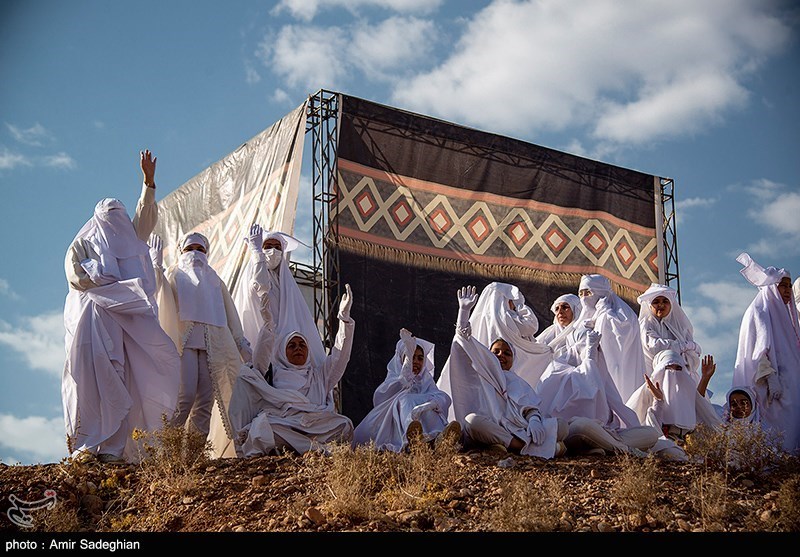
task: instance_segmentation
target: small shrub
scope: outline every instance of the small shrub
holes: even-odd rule
[[[560,517],[566,509],[561,502],[565,484],[560,478],[546,476],[533,482],[523,474],[518,472],[511,472],[502,489],[502,499],[499,505],[492,512],[490,516],[490,523],[492,531],[515,532],[544,532],[557,531],[560,523]]]
[[[628,527],[634,528],[641,524],[648,513],[653,514],[659,491],[658,481],[657,460],[651,457],[641,458],[627,454],[623,454],[618,456],[620,464],[619,474],[612,489],[612,497],[616,503],[625,515]]]
[[[757,423],[750,424],[746,423],[732,422],[721,428],[712,428],[701,425],[688,437],[684,449],[693,460],[703,463],[710,469],[723,472],[740,474],[756,477],[761,477],[781,464],[784,454],[781,448],[781,439],[779,434],[764,429]]]

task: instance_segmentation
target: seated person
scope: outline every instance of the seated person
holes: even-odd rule
[[[459,313],[450,355],[437,384],[440,389],[448,393],[453,401],[449,419],[459,420],[464,431],[464,445],[490,446],[497,444],[516,454],[550,459],[565,454],[566,448],[563,442],[569,429],[566,421],[541,415],[538,406],[538,398],[530,385],[511,370],[514,360],[514,350],[504,339],[496,339],[488,348],[471,335],[470,313],[477,300],[476,287],[464,287],[458,290]]]
[[[419,439],[428,442],[438,440],[441,433],[455,442],[460,441],[461,429],[458,421],[446,422],[451,402],[449,395],[438,388],[434,380],[434,344],[414,336],[407,329],[401,329],[394,356],[388,363],[386,379],[376,388],[373,397],[374,407],[355,428],[352,446],[365,445],[373,442],[377,450],[402,451]]]
[[[306,337],[292,328],[279,334],[281,350],[273,351],[275,339],[274,326],[267,302],[261,305],[265,323],[258,335],[254,348],[252,366],[243,365],[234,385],[229,407],[229,414],[237,456],[246,457],[269,454],[287,450],[302,454],[311,450],[327,451],[326,445],[332,442],[351,443],[353,433],[353,425],[350,419],[336,411],[332,391],[343,375],[350,357],[355,324],[350,315],[352,296],[350,286],[345,284],[345,293],[342,297],[338,313],[339,327],[334,346],[324,360],[318,366],[311,362]],[[274,352],[272,385],[267,381],[265,375]]]

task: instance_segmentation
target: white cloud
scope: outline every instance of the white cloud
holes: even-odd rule
[[[335,90],[346,74],[346,66],[341,53],[347,49],[347,41],[337,28],[302,27],[289,25],[282,28],[274,42],[266,38],[260,44],[257,54],[267,67],[283,79],[292,87],[303,87],[313,91],[321,88]]]
[[[687,210],[692,209],[698,207],[703,208],[707,208],[715,205],[718,201],[717,199],[707,198],[703,198],[695,197],[675,202],[676,210]]]
[[[30,160],[25,156],[18,153],[14,153],[3,147],[0,151],[0,170],[10,170],[18,166],[32,166]]]
[[[751,205],[747,212],[747,216],[766,230],[766,236],[753,240],[745,250],[754,255],[771,258],[793,256],[800,254],[800,221],[797,217],[800,212],[800,194],[796,190],[790,191],[785,185],[765,179],[760,179],[743,186],[735,186],[734,189],[743,190],[753,198]]]
[[[261,77],[257,70],[253,67],[251,63],[247,62],[245,64],[245,82],[248,84],[255,84],[261,81]]]
[[[353,37],[349,44],[349,59],[363,71],[368,78],[384,78],[388,71],[393,79],[397,77],[395,70],[411,66],[429,56],[435,41],[436,29],[433,22],[415,18],[391,17],[375,25],[360,23],[352,32]]]
[[[10,284],[7,280],[0,278],[0,294],[9,298],[13,300],[19,300],[20,296],[15,292],[11,288]]]
[[[31,127],[26,129],[22,129],[14,125],[6,123],[6,126],[16,141],[31,146],[42,146],[44,140],[51,140],[52,138],[50,133],[42,126],[38,123]]]
[[[404,13],[430,13],[436,10],[441,5],[443,0],[281,0],[272,11],[275,15],[288,11],[293,17],[307,21],[313,19],[319,11],[343,8],[354,14],[361,8],[379,8]]]
[[[0,438],[0,445],[7,451],[24,452],[34,456],[29,462],[24,464],[44,463],[57,462],[68,455],[67,451],[64,420],[62,417],[56,418],[46,418],[39,416],[32,416],[21,418],[8,414],[0,414],[0,430],[3,434]],[[4,458],[4,462],[14,464],[8,460]]]
[[[5,345],[24,359],[31,368],[45,371],[60,378],[62,373],[65,358],[64,339],[65,334],[62,312],[53,312],[31,317],[21,318],[21,326],[15,327],[0,319],[0,344]]]
[[[679,1],[630,5],[612,0],[575,0],[568,2],[545,0],[537,2],[492,2],[469,22],[451,56],[436,68],[405,82],[394,92],[393,100],[401,106],[450,120],[513,134],[530,133],[531,128],[558,130],[587,127],[598,123],[593,132],[596,139],[637,143],[700,130],[715,122],[747,99],[747,75],[788,43],[789,28],[759,4],[741,0]]]
[[[44,166],[66,169],[74,169],[77,165],[74,159],[64,152],[60,152],[55,155],[47,156],[42,158]]]
[[[726,323],[735,323],[737,330],[742,317],[746,309],[756,296],[757,290],[742,278],[741,283],[730,281],[708,282],[698,285],[696,290],[699,294],[713,302],[713,310],[711,314],[691,316],[693,324],[697,324],[707,327],[719,326]]]

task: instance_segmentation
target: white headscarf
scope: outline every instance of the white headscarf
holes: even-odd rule
[[[220,294],[221,281],[215,270],[208,265],[207,254],[196,250],[182,253],[186,247],[193,244],[202,245],[208,252],[209,242],[205,235],[195,232],[186,234],[178,244],[180,253],[175,271],[174,278],[179,311],[179,317],[181,321],[193,321],[221,327],[227,326],[227,319],[223,300]]]
[[[83,226],[76,235],[73,241],[83,240],[90,244],[100,260],[105,275],[122,280],[133,278],[142,278],[145,291],[152,297],[156,287],[155,276],[149,256],[149,246],[138,237],[124,205],[120,200],[105,197],[96,204],[93,215]]]
[[[273,362],[273,385],[277,388],[294,390],[305,394],[305,389],[310,379],[313,369],[311,361],[310,352],[304,364],[298,365],[291,363],[286,356],[286,346],[293,337],[297,336],[302,338],[308,347],[308,340],[302,332],[294,330],[277,337],[282,340],[277,345]]]
[[[262,275],[256,276],[257,263],[251,259],[245,267],[234,295],[234,301],[239,313],[245,338],[254,343],[264,322],[261,312],[258,296],[253,287],[255,280],[270,280],[269,296],[272,319],[275,324],[276,338],[280,338],[292,329],[302,332],[309,348],[309,359],[314,366],[321,365],[327,355],[309,306],[298,286],[289,266],[290,254],[303,243],[289,234],[276,231],[263,233],[263,240],[276,239],[281,243],[282,250],[272,248],[264,251],[268,272],[266,277]],[[274,352],[279,352],[283,349],[276,343]]]
[[[726,402],[723,407],[723,417],[725,421],[741,423],[756,423],[760,422],[760,418],[758,409],[758,405],[755,391],[752,388],[745,386],[731,388],[726,395]],[[737,392],[739,392],[746,395],[750,400],[751,404],[751,411],[749,415],[743,418],[736,418],[731,414],[730,407],[730,399],[732,394]]]
[[[694,341],[693,334],[693,325],[678,302],[677,291],[669,286],[653,283],[637,300],[640,305],[639,318],[642,340],[645,341],[647,331],[660,330],[662,325],[673,335],[676,340],[682,343],[689,341]],[[651,307],[653,300],[661,295],[669,300],[671,307],[669,314],[660,321],[653,313]],[[695,352],[682,354],[690,371],[696,372],[700,363],[700,356]],[[652,356],[645,349],[644,354],[649,370],[653,369]]]
[[[582,311],[576,322],[576,328],[588,321],[594,321],[594,330],[601,332],[600,348],[607,370],[618,390],[622,400],[627,400],[644,382],[643,376],[646,366],[642,345],[638,316],[628,304],[613,292],[610,281],[604,276],[597,274],[588,274],[581,277],[579,290],[589,289],[592,295],[581,297]],[[605,308],[601,311],[597,311],[596,307],[601,298],[605,299]]]
[[[511,346],[515,354],[513,371],[533,387],[538,383],[540,377],[551,361],[553,352],[550,347],[536,340],[535,335],[538,330],[538,320],[532,310],[525,303],[525,299],[518,287],[506,283],[492,282],[483,289],[470,316],[472,336],[489,348],[496,339],[501,338]],[[516,311],[509,309],[509,300],[513,301]]]
[[[554,316],[552,324],[545,329],[536,337],[539,342],[552,345],[551,346],[556,352],[565,345],[566,341],[565,334],[559,341],[553,342],[560,335],[577,319],[581,311],[581,305],[580,298],[574,294],[569,293],[559,296],[553,303],[550,309]],[[571,323],[566,326],[561,326],[556,316],[556,308],[563,303],[567,303],[570,307],[573,313],[573,319]]]
[[[777,286],[782,278],[791,276],[785,269],[772,267],[761,268],[746,252],[736,258],[744,267],[740,272],[752,284],[758,287],[758,292],[743,316],[740,328],[738,347],[734,369],[733,387],[749,386],[754,389],[759,407],[760,420],[763,426],[782,433],[784,449],[800,454],[800,324],[797,307],[792,301],[785,304]],[[759,365],[766,356],[771,367],[778,371],[783,394],[779,398],[768,402],[768,388],[764,380],[759,380]]]

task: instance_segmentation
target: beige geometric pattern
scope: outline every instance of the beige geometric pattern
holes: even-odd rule
[[[405,250],[488,263],[509,263],[556,272],[595,272],[600,267],[612,273],[624,283],[647,287],[658,278],[656,231],[628,223],[606,213],[583,211],[442,186],[428,187],[401,177],[382,179],[343,169],[340,163],[336,212],[339,218],[340,234],[348,235],[352,229],[361,238],[378,243],[395,241]]]

